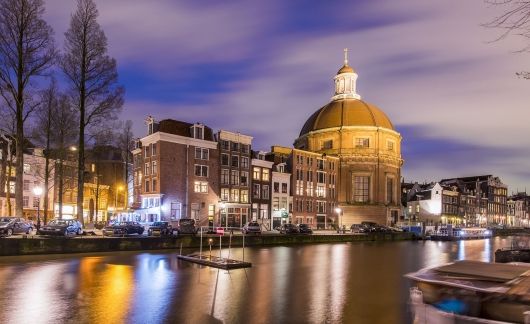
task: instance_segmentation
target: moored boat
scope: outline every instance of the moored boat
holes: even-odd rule
[[[481,239],[488,238],[492,237],[492,232],[490,229],[478,227],[454,228],[451,226],[447,226],[441,228],[429,236],[433,240],[451,241],[453,240],[476,239]]]
[[[405,275],[418,285],[410,290],[411,305],[414,316],[414,323],[530,323],[530,264],[507,264],[489,263],[474,261],[459,261],[432,268],[421,269],[417,272]]]

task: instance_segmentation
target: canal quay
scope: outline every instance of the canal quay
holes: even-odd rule
[[[273,246],[257,246],[231,249],[231,258],[252,262],[251,268],[226,271],[178,260],[179,251],[171,250],[143,252],[126,252],[14,256],[0,257],[0,309],[3,323],[93,323],[97,322],[118,323],[411,323],[408,301],[412,282],[402,276],[408,272],[457,260],[475,260],[492,262],[494,250],[511,245],[512,237],[494,237],[489,239],[442,242],[428,241],[401,241],[397,242],[375,241]],[[183,249],[184,255],[198,252],[196,248]],[[226,257],[229,251],[224,249],[221,256]],[[219,250],[214,247],[212,253],[218,255]]]

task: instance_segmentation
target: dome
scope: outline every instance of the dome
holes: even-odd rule
[[[354,69],[347,64],[344,64],[341,69],[337,72],[337,76],[338,74],[347,73],[355,73]]]
[[[324,106],[311,115],[304,125],[300,133],[300,137],[312,131],[329,128],[345,126],[373,126],[387,128],[393,130],[395,129],[386,114],[374,105],[367,103],[363,100],[351,99],[344,99],[342,100],[334,100]]]

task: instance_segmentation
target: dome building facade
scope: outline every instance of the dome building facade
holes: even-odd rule
[[[400,192],[401,167],[403,163],[401,156],[401,136],[394,128],[393,124],[383,111],[374,105],[363,101],[356,90],[357,73],[348,64],[346,50],[344,64],[334,78],[335,92],[330,102],[312,114],[306,122],[294,144],[295,148],[339,158],[337,201],[338,225],[348,226],[365,221],[371,221],[380,224],[392,224],[398,221],[401,215]]]

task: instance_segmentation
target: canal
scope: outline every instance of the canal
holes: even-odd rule
[[[137,252],[11,257],[0,257],[0,314],[2,323],[247,323],[409,323],[408,293],[411,282],[402,276],[423,267],[436,265],[460,259],[493,261],[493,253],[497,248],[510,246],[511,238],[496,238],[454,242],[415,241],[393,242],[369,242],[245,248],[245,260],[253,263],[253,268],[227,271],[204,267],[177,260],[175,252]],[[231,257],[242,259],[243,250],[239,248],[230,250]],[[227,256],[229,250],[223,250],[223,256]],[[214,248],[212,254],[220,252]]]

